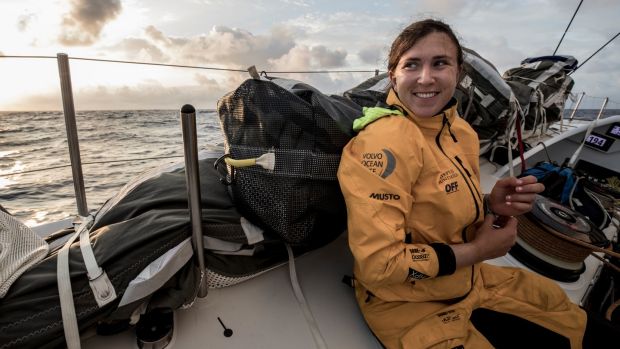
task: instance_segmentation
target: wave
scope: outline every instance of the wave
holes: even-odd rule
[[[90,209],[96,209],[119,190],[127,182],[141,173],[162,164],[181,161],[183,151],[180,121],[177,110],[127,110],[123,111],[79,111],[76,116],[87,201]],[[73,182],[69,159],[63,112],[0,112],[3,123],[0,140],[0,169],[3,173],[61,166],[68,166],[47,171],[34,172],[9,176],[0,192],[0,204],[30,226],[53,221],[77,212],[73,190]],[[217,116],[213,111],[198,111],[197,128],[200,147],[219,146],[223,141]],[[149,159],[179,155],[179,159]],[[138,158],[133,161],[97,163]],[[21,165],[16,168],[17,161]]]

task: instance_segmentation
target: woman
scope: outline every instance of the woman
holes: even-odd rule
[[[369,108],[353,126],[359,133],[344,149],[338,175],[348,208],[349,244],[355,259],[356,297],[367,323],[386,348],[494,348],[547,343],[554,348],[581,348],[586,320],[584,311],[572,304],[560,287],[547,279],[521,269],[492,266],[480,262],[506,254],[515,241],[517,221],[514,217],[530,210],[536,194],[545,189],[532,177],[499,179],[489,195],[482,197],[479,180],[479,143],[475,132],[457,113],[453,95],[460,76],[463,59],[461,46],[449,26],[439,21],[429,19],[411,24],[392,43],[388,66],[392,86],[386,101],[390,108]],[[494,224],[496,215],[506,217],[500,225]],[[485,331],[489,324],[496,325],[494,331]]]

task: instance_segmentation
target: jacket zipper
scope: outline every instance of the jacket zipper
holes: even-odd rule
[[[473,183],[473,181],[471,177],[471,174],[463,164],[461,159],[457,156],[455,156],[455,158],[458,162],[469,178],[469,179],[472,183],[472,185],[477,195],[481,198],[480,192],[479,192],[477,188]],[[464,241],[468,241],[466,237],[467,233],[466,231],[467,227],[465,227],[462,231],[462,237]],[[480,210],[479,206],[476,203],[476,208],[477,212],[475,221],[474,222],[478,219]],[[477,202],[476,200],[473,201]]]
[[[445,112],[441,115],[443,116],[442,122],[442,126],[440,130],[437,134],[435,138],[435,142],[442,153],[452,164],[458,170],[461,175],[465,180],[475,205],[476,211],[475,217],[473,221],[470,225],[476,222],[480,215],[480,209],[479,204],[473,189],[472,188],[472,184],[470,183],[471,175],[467,169],[460,163],[460,159],[457,157],[457,160],[461,166],[459,166],[455,163],[451,157],[447,155],[442,146],[440,141],[440,137],[443,130],[448,122]],[[467,242],[466,230],[466,226],[462,231],[462,237],[464,242]],[[456,138],[448,127],[448,131],[453,140],[453,141],[457,142]],[[467,173],[467,177],[464,175],[463,170]],[[476,188],[475,190],[479,197],[479,194]]]
[[[471,179],[471,175],[467,169],[463,166],[459,158],[455,157],[461,166],[462,167],[457,166],[452,159],[446,153],[441,145],[440,138],[442,132],[446,124],[448,124],[448,131],[450,135],[455,143],[457,142],[456,137],[452,134],[449,123],[446,116],[445,112],[443,112],[442,126],[435,139],[436,143],[440,150],[443,154],[453,165],[459,171],[461,175],[464,179],[467,185],[475,205],[476,211],[475,217],[473,221],[470,225],[464,227],[461,232],[463,241],[467,243],[467,227],[475,223],[478,219],[480,215],[480,208],[477,200],[473,190],[472,189],[473,184],[474,183],[470,184]],[[470,282],[471,286],[467,294],[471,293],[474,283],[474,265],[471,265],[471,271]],[[463,169],[467,174],[469,180],[463,175]],[[478,192],[477,188],[476,190],[477,194]]]
[[[462,160],[457,156],[455,156],[455,158],[466,173],[472,183],[473,184],[473,182],[471,174],[463,164]],[[472,185],[476,193],[479,198],[482,198],[482,196],[477,187],[474,185]]]

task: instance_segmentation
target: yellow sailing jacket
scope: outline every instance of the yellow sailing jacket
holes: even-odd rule
[[[475,131],[457,114],[455,101],[441,113],[431,118],[419,118],[406,109],[391,89],[386,103],[404,111],[405,115],[388,115],[381,117],[371,117],[378,112],[376,108],[366,109],[363,123],[357,127],[363,129],[344,148],[338,173],[339,181],[347,204],[349,243],[355,259],[354,272],[357,281],[376,296],[386,301],[426,301],[455,299],[466,295],[472,286],[473,265],[455,270],[455,257],[449,245],[471,240],[484,215],[479,180],[479,143]]]

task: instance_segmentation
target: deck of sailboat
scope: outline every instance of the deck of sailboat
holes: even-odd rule
[[[175,310],[174,337],[168,348],[287,348],[308,349],[317,347],[299,304],[294,295],[290,280],[288,265],[283,265],[267,273],[237,285],[219,289],[211,289],[205,298],[198,298],[190,308]],[[366,325],[355,301],[353,288],[342,282],[343,276],[352,274],[352,257],[348,248],[345,233],[325,247],[297,258],[295,262],[298,279],[321,334],[330,348],[357,348],[380,349],[380,345]],[[105,337],[84,333],[82,348],[128,348],[137,346],[134,330],[130,330],[117,335]],[[233,329],[233,335],[229,337],[224,336],[224,330],[218,319],[228,328]]]
[[[294,294],[287,264],[238,285],[220,289],[211,289],[207,297],[197,299],[191,308],[175,310],[175,322],[174,333],[170,348],[244,348],[317,348],[310,327]],[[295,261],[295,270],[310,309],[314,316],[321,334],[330,348],[381,348],[364,321],[355,301],[353,289],[341,281],[345,275],[352,275],[352,257],[347,245],[346,232],[327,246],[299,257]],[[552,130],[540,139],[557,162],[572,154],[582,140],[587,122],[577,122],[565,129],[561,138]],[[591,256],[585,260],[586,270],[575,283],[558,282],[576,304],[582,304],[599,275],[602,263]],[[113,336],[97,336],[91,331],[82,334],[84,348],[128,348],[137,346],[134,330],[130,330]],[[507,174],[508,166],[498,167],[481,157],[482,188],[487,193],[497,178]],[[528,152],[525,157],[530,166],[546,157],[540,144]],[[524,267],[512,256],[508,255],[488,262],[498,265]],[[40,232],[54,230],[71,223],[64,221],[58,223],[37,228]],[[603,129],[612,123],[620,121],[620,115],[599,121],[598,128]],[[586,148],[581,156],[596,162],[597,150]],[[220,319],[227,328],[233,329],[233,335],[226,338]],[[612,164],[607,153],[607,167],[618,166],[617,162]]]

